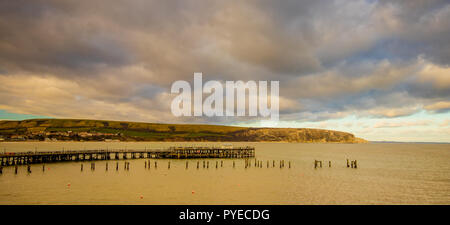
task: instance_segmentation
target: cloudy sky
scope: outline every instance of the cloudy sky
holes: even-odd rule
[[[55,118],[79,118],[155,122],[201,123],[260,126],[259,120],[254,118],[214,118],[174,117],[169,107],[173,97],[170,93],[171,84],[177,80],[193,81],[193,72],[203,72],[203,80],[280,80],[280,127],[304,127],[342,130],[370,140],[419,141],[450,141],[450,1],[427,0],[379,1],[373,0],[351,1],[303,1],[291,0],[209,1],[93,0],[88,1],[70,0],[0,0],[0,119],[18,119],[48,117]]]

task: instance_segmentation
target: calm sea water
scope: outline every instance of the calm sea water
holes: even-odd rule
[[[115,170],[116,160],[109,161],[109,172],[105,169],[107,161],[96,161],[96,171],[91,171],[89,162],[84,163],[84,172],[80,171],[80,162],[49,163],[44,173],[41,165],[32,165],[32,174],[27,174],[25,166],[19,166],[19,173],[15,176],[13,167],[5,167],[0,178],[0,204],[450,204],[450,145],[446,144],[304,144],[282,143],[232,143],[236,146],[255,145],[257,159],[263,161],[263,168],[244,168],[244,160],[239,159],[210,159],[210,169],[203,169],[200,162],[200,169],[196,169],[197,159],[189,160],[189,168],[185,169],[186,160],[171,160],[171,169],[167,168],[168,160],[158,160],[158,168],[144,169],[144,159],[128,160],[130,167],[129,171],[122,170],[124,161],[119,160],[119,171]],[[141,149],[174,146],[193,146],[220,145],[220,143],[158,143],[150,142],[124,143],[86,142],[46,143],[30,142],[28,143],[0,143],[0,150],[6,149],[7,152],[58,150],[113,148]],[[358,169],[346,168],[346,158],[358,160]],[[322,169],[314,169],[314,159],[325,161]],[[279,160],[285,160],[285,168],[279,169]],[[276,167],[272,169],[272,160],[276,160]],[[267,160],[270,160],[270,168],[266,168]],[[215,161],[219,162],[219,169],[215,168]],[[328,168],[328,161],[332,161],[332,167]],[[236,168],[231,167],[235,160]],[[289,160],[292,168],[287,167]],[[224,161],[220,168],[220,160]]]

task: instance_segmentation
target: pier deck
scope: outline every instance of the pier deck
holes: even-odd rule
[[[46,151],[14,152],[10,152],[0,153],[0,166],[20,165],[27,164],[44,163],[70,161],[110,160],[128,159],[151,158],[159,159],[164,158],[178,159],[197,158],[250,158],[255,156],[255,147],[235,147],[231,148],[211,147],[170,147],[172,148],[160,149],[128,150],[120,149],[113,150],[109,149],[101,150],[82,150],[60,151]]]

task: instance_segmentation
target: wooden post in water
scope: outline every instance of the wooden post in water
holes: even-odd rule
[[[271,167],[275,167],[275,160],[273,160],[273,166]]]
[[[188,169],[188,161],[186,161],[186,169]]]
[[[170,169],[170,161],[168,161],[168,169]]]
[[[209,161],[207,161],[207,168],[209,168]]]
[[[218,161],[216,161],[216,170],[218,167]]]
[[[108,163],[106,163],[106,171],[108,171]]]
[[[350,167],[349,162],[348,158],[347,160],[346,158],[347,164],[347,168],[349,168]]]
[[[331,161],[329,161],[329,167],[331,167]]]
[[[315,160],[314,163],[314,167],[316,170],[317,166],[317,160]]]
[[[205,168],[205,161],[203,159],[203,168]]]
[[[221,159],[221,167],[223,167],[223,161]]]
[[[357,168],[357,160],[355,160],[354,163],[354,168]]]
[[[235,161],[233,161],[233,168],[235,168]]]
[[[267,168],[269,168],[269,161],[267,159]]]
[[[197,169],[199,169],[199,161],[197,161]]]
[[[157,162],[156,160],[154,164],[156,165],[154,166],[156,170],[157,168]]]
[[[289,160],[289,168],[291,168],[291,162]]]

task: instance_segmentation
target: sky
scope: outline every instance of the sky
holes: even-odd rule
[[[210,1],[96,0],[87,1],[67,0],[1,0],[0,5],[0,120],[18,120],[30,118],[70,118],[172,123],[201,123],[246,126],[263,126],[258,117],[176,117],[171,114],[170,104],[174,96],[170,92],[171,84],[177,80],[193,81],[193,72],[203,72],[203,80],[256,80],[280,81],[280,121],[276,127],[300,127],[330,129],[350,132],[371,141],[415,141],[450,142],[450,2],[442,0],[356,1],[308,1],[288,0]]]

